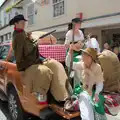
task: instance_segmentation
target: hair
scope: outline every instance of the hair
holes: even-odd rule
[[[72,29],[73,28],[73,24],[71,23],[69,23],[68,26],[68,31]]]

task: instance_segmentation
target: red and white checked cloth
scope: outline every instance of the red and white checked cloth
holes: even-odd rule
[[[105,108],[106,113],[114,116],[117,115],[120,109],[120,93],[111,93],[107,94],[104,94],[105,100],[105,104],[104,102]]]
[[[54,59],[60,62],[64,62],[65,61],[66,53],[66,49],[64,45],[40,45],[38,46],[39,52],[43,57],[48,58],[49,58],[49,57]]]

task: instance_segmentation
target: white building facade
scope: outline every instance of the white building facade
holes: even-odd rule
[[[14,29],[13,26],[9,26],[9,22],[11,18],[12,19],[15,15],[19,14],[23,14],[22,11],[22,10],[19,5],[19,10],[16,6],[16,8],[12,8],[11,10],[7,11],[7,7],[8,8],[15,4],[18,0],[6,0],[2,5],[0,8],[0,44],[2,41],[2,43],[11,41],[12,39],[12,33]]]
[[[53,34],[59,39],[64,41],[65,35],[67,31],[68,22],[69,23],[70,23],[72,18],[76,17],[81,17],[84,21],[81,26],[82,29],[84,29],[84,33],[91,33],[94,35],[96,35],[98,40],[101,45],[101,46],[105,43],[103,42],[108,42],[116,38],[118,42],[120,37],[119,33],[120,27],[119,22],[120,24],[120,14],[119,7],[120,1],[118,0],[117,1],[111,0],[97,0],[93,1],[87,0],[37,0],[35,3],[31,2],[36,0],[33,0],[24,0],[22,5],[23,9],[23,13],[26,18],[27,20],[28,18],[28,23],[25,30],[30,31],[40,30],[43,31],[51,31],[56,29],[56,33]],[[7,21],[4,15],[4,11],[5,5],[8,6],[8,4],[12,4],[9,2],[13,2],[15,0],[7,0],[6,4],[3,5],[0,10],[0,13],[2,17],[2,26]],[[6,30],[14,30],[10,27],[8,28],[4,28],[1,33],[0,31],[0,36],[4,33],[8,31]],[[14,9],[12,9],[14,16],[17,9],[13,8]],[[8,14],[7,12],[7,16],[9,16]]]

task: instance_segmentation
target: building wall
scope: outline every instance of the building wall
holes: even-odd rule
[[[1,22],[0,31],[0,43],[3,37],[3,40],[4,38],[3,42],[7,42],[11,40],[12,38],[13,26],[8,26],[10,19],[12,19],[16,14],[17,12],[18,14],[22,13],[22,10],[14,8],[10,11],[6,13],[5,9],[6,11],[6,7],[7,8],[14,4],[14,2],[17,0],[8,0],[0,9],[0,22],[1,20],[0,24]],[[6,25],[5,22],[5,16],[6,18]],[[9,37],[6,37],[7,36]]]
[[[83,13],[84,18],[89,18],[99,16],[108,14],[115,13],[119,12],[120,10],[119,6],[120,2],[119,0],[93,0],[95,1],[87,0],[78,0],[79,2],[77,9],[78,7],[78,11],[82,11]]]
[[[75,14],[82,12],[83,14],[83,18],[86,19],[93,17],[115,13],[119,12],[119,7],[120,1],[108,0],[96,0],[92,2],[93,1],[87,0],[65,0],[65,14],[61,16],[54,18],[53,15],[53,7],[52,0],[49,0],[49,4],[47,5],[41,6],[36,3],[35,6],[35,11],[37,11],[37,14],[35,14],[35,24],[31,26],[28,26],[27,29],[31,31],[36,29],[43,29],[51,27],[56,25],[63,24],[70,22],[72,18],[73,18],[77,15]],[[24,13],[27,15],[26,11],[28,3],[29,5],[31,1],[32,0],[25,0]],[[39,1],[41,0],[37,0]]]
[[[53,7],[52,0],[50,0],[49,4],[48,5],[40,6],[37,4],[35,4],[35,12],[37,9],[37,14],[35,14],[35,24],[31,26],[29,26],[26,28],[30,31],[39,29],[43,29],[58,25],[67,23],[71,21],[71,19],[75,17],[77,12],[77,7],[73,7],[76,6],[77,6],[78,0],[75,1],[77,2],[75,2],[72,0],[65,0],[65,14],[57,17],[53,17]],[[27,15],[27,13],[25,13],[27,11],[27,7],[30,3],[30,0],[29,1],[27,0],[25,2],[24,10],[25,15]]]

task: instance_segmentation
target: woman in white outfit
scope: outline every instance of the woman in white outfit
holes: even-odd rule
[[[72,23],[69,24],[69,29],[68,27],[69,30],[66,35],[65,45],[67,49],[68,47],[68,50],[71,43],[72,43],[73,35],[73,22],[75,24],[75,28],[74,39],[74,48],[75,50],[73,52],[73,61],[75,62],[79,62],[80,60],[79,61],[80,57],[80,52],[79,52],[83,45],[82,44],[83,39],[84,41],[84,36],[82,31],[80,29],[81,25],[81,21],[82,22],[80,18],[74,18],[73,20],[72,18]],[[78,74],[79,74],[79,70],[75,70],[74,75],[74,84],[77,83],[81,82],[80,81],[80,78]]]
[[[64,43],[67,48],[69,48],[71,41],[72,43],[73,35],[73,22],[75,25],[74,38],[74,42],[83,41],[84,40],[84,36],[82,31],[80,29],[82,20],[79,18],[74,18],[73,20],[72,18],[72,23],[70,23],[69,31],[66,33],[66,36],[65,43]]]
[[[91,103],[92,99],[91,101],[91,95],[92,97],[93,93],[92,89],[94,85],[96,85],[96,89],[94,95],[94,100],[95,102],[99,102],[100,101],[99,94],[102,91],[103,87],[103,81],[104,81],[102,72],[101,67],[100,65],[95,62],[95,61],[97,57],[97,51],[93,48],[87,48],[84,50],[82,50],[82,61],[78,62],[80,63],[73,62],[73,69],[76,70],[80,70],[80,75],[82,78],[82,80],[84,92],[82,92],[78,95],[79,101],[79,106],[81,114],[81,116],[82,120],[94,120],[94,111],[93,107]],[[71,43],[70,48],[68,54],[66,58],[66,65],[69,66],[70,66],[71,56],[71,54],[74,49],[73,43],[72,45]],[[103,113],[100,113],[104,115],[104,111],[103,109]],[[104,108],[105,107],[101,108],[104,109]],[[105,119],[100,119],[103,120]]]

